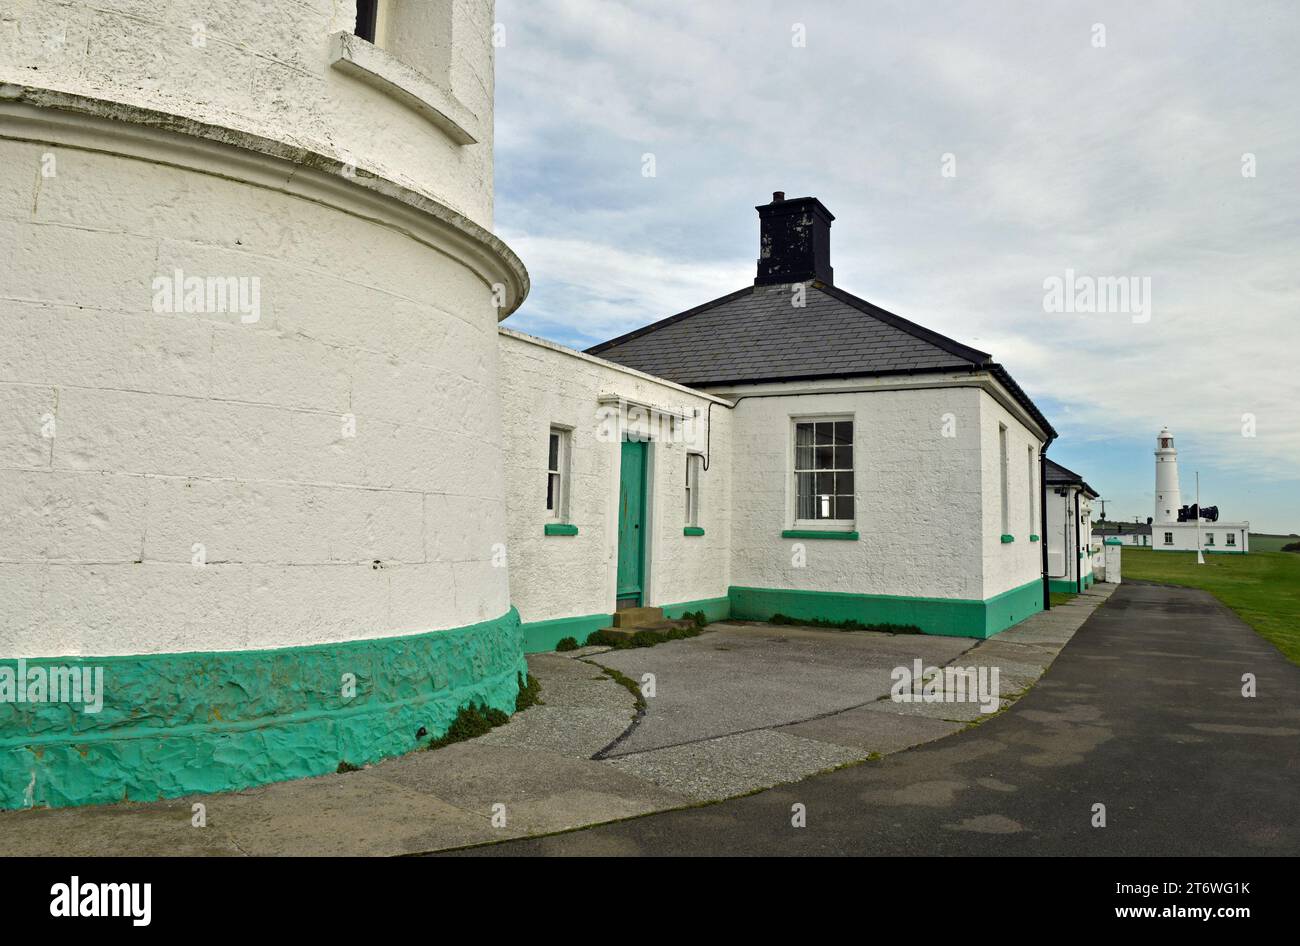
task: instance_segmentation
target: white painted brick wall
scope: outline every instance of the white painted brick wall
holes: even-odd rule
[[[613,612],[617,567],[617,508],[620,444],[598,440],[598,397],[609,393],[667,409],[702,413],[692,444],[651,444],[649,495],[650,537],[648,605],[662,605],[725,596],[729,581],[731,486],[729,473],[731,412],[719,404],[712,411],[712,464],[701,478],[700,525],[706,530],[703,537],[685,537],[684,480],[687,448],[703,451],[708,398],[517,334],[502,333],[500,342],[510,562],[511,596],[525,622]],[[545,478],[549,430],[552,424],[572,427],[571,521],[580,528],[577,536],[545,536]]]
[[[450,63],[437,67],[434,56],[407,63],[448,89],[477,120],[478,144],[462,148],[441,130],[396,99],[330,66],[328,37],[335,31],[351,31],[355,23],[355,0],[60,0],[7,0],[0,21],[0,81],[31,85],[144,107],[291,143],[344,161],[353,158],[358,166],[446,204],[488,229],[492,223],[492,0],[454,0],[455,53]],[[203,25],[204,43],[195,44],[195,24]],[[106,205],[123,199],[105,195]]]
[[[986,392],[980,392],[981,437],[983,444],[981,470],[983,505],[981,547],[984,564],[982,597],[986,599],[1041,578],[1041,546],[1029,541],[1029,534],[1038,532],[1039,479],[1040,471],[1036,460],[1039,441],[1016,417]],[[1015,536],[1013,543],[1002,543],[999,424],[1007,426],[1008,488],[1008,534]],[[1031,478],[1027,453],[1031,446],[1035,448],[1035,461]]]
[[[276,191],[129,158],[59,147],[56,177],[40,177],[40,158],[51,146],[0,138],[0,253],[7,263],[0,307],[0,655],[48,656],[276,647],[457,627],[502,615],[509,607],[506,569],[492,566],[492,544],[506,537],[495,308],[482,281],[454,259],[381,224]],[[151,281],[176,267],[191,275],[249,275],[261,279],[262,319],[245,325],[236,314],[155,313]],[[191,565],[193,544],[205,545],[207,566]],[[41,436],[44,416],[56,418],[56,437]],[[344,437],[343,416],[356,418],[356,436]]]
[[[981,598],[980,473],[981,395],[972,389],[947,389],[821,394],[741,400],[736,408],[733,432],[735,447],[732,585],[911,596]],[[855,422],[856,541],[782,539],[782,530],[793,528],[792,417],[821,414],[852,415]],[[956,437],[943,437],[944,414],[954,414]],[[806,549],[806,567],[794,567],[793,554],[797,542]]]

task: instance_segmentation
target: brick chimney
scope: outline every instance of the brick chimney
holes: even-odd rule
[[[833,270],[830,264],[829,232],[834,216],[814,196],[786,200],[783,192],[774,192],[772,203],[756,207],[760,217],[760,257],[757,262],[755,285],[785,284],[816,279],[833,285]]]

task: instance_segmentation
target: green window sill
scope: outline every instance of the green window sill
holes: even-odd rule
[[[685,526],[682,533],[686,536],[705,536],[705,531],[702,527],[690,526]]]
[[[544,534],[548,536],[573,536],[578,534],[578,529],[576,525],[565,523],[547,523],[544,527]]]
[[[834,531],[789,529],[782,532],[782,538],[795,539],[815,539],[856,541],[860,538],[858,531]]]
[[[1006,544],[1014,542],[1014,536],[1009,534],[1001,534],[1001,543]]]
[[[1029,536],[1029,540],[1031,543],[1040,541],[1040,536],[1036,534],[1032,534]]]

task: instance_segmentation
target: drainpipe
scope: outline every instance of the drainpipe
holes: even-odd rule
[[[1046,445],[1040,449],[1040,548],[1042,580],[1043,611],[1051,610],[1050,597],[1050,581],[1048,573],[1048,540],[1046,526],[1048,515],[1047,504],[1046,469]]]
[[[1082,537],[1082,529],[1079,516],[1080,509],[1079,504],[1080,489],[1075,488],[1074,493],[1074,527],[1076,551],[1076,556],[1074,561],[1076,573],[1076,592],[1081,594],[1083,590],[1081,572],[1082,551],[1078,540]]]

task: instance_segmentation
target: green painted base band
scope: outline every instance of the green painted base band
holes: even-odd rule
[[[573,637],[579,645],[583,645],[590,634],[599,629],[612,626],[613,618],[612,613],[600,613],[588,615],[531,622],[522,624],[524,653],[528,654],[554,651],[559,641],[567,637]]]
[[[1083,576],[1083,585],[1085,589],[1090,588],[1096,582],[1092,573],[1088,573]]]
[[[679,619],[687,612],[703,611],[709,622],[727,620],[731,616],[730,605],[730,598],[726,596],[697,600],[662,606],[665,617],[672,619]]]
[[[578,526],[566,523],[548,523],[544,525],[544,534],[548,536],[574,536],[578,534]]]
[[[764,589],[732,586],[729,590],[732,618],[750,620],[769,620],[775,613],[798,619],[820,619],[837,622],[852,620],[865,624],[908,624],[920,627],[926,634],[987,638],[1043,609],[1040,578],[986,600],[913,597],[779,589]]]
[[[705,531],[702,527],[686,526],[683,530],[683,534],[686,536],[705,536]]]
[[[1078,585],[1074,579],[1069,579],[1051,578],[1049,581],[1049,591],[1054,592],[1075,593],[1079,590]]]
[[[97,714],[64,703],[0,702],[0,808],[53,807],[156,799],[245,788],[266,783],[336,772],[341,761],[360,766],[409,751],[446,732],[462,705],[482,703],[505,712],[513,711],[520,674],[527,674],[518,613],[513,608],[500,618],[465,627],[412,635],[271,650],[33,659],[26,666],[103,668],[103,707]],[[355,676],[355,696],[343,695],[347,675]]]
[[[1105,539],[1103,544],[1109,546],[1121,546],[1125,544],[1121,540],[1113,538],[1109,538]]]
[[[792,529],[782,531],[782,538],[791,539],[836,540],[856,541],[859,539],[859,533],[855,531],[839,531],[805,530]]]

